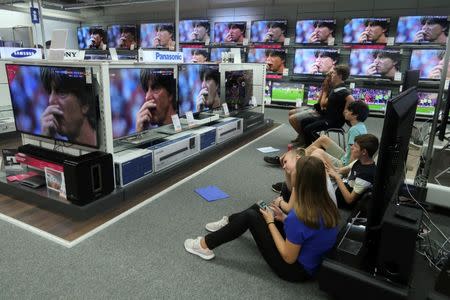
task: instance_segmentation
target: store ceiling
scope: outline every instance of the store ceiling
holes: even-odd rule
[[[152,3],[173,1],[175,0],[139,0],[135,1],[129,0],[64,0],[60,1],[52,0],[42,0],[42,6],[48,8],[67,10],[73,10],[91,8],[106,7],[126,5],[142,4],[147,3]],[[0,0],[0,5],[12,5],[22,3],[27,3],[31,1],[15,0]],[[34,1],[36,4],[37,0]]]

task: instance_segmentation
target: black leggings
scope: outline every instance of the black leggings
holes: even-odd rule
[[[306,146],[308,146],[312,144],[319,136],[318,132],[330,128],[329,124],[328,123],[325,119],[321,118],[307,118],[309,119],[304,119],[302,122],[302,127],[304,135],[305,145]]]
[[[275,244],[264,218],[259,211],[259,207],[255,204],[249,208],[239,213],[229,216],[229,223],[218,231],[209,234],[205,236],[205,242],[209,249],[213,249],[225,243],[233,240],[239,237],[248,229],[249,229],[257,245],[260,252],[265,260],[275,273],[282,279],[293,282],[304,281],[311,277],[298,262],[291,264],[286,263],[281,256]],[[283,238],[285,235],[282,222],[274,221]]]

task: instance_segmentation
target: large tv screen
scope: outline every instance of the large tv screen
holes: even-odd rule
[[[306,102],[307,100],[307,105],[311,105],[311,106],[315,104],[319,101],[320,95],[322,88],[321,86],[311,85],[309,85],[308,88]]]
[[[176,92],[176,81],[174,77],[174,70],[171,68],[110,68],[109,76],[110,78],[110,93],[113,135],[114,139],[123,137],[155,128],[164,125],[173,123],[170,116],[177,113]]]
[[[266,63],[267,72],[274,73],[282,74],[285,68],[286,60],[286,51],[283,49],[275,49],[253,48],[248,49],[247,62],[252,63]]]
[[[138,38],[137,34],[136,25],[112,25],[108,27],[107,31],[108,39],[108,47],[110,48],[131,49],[129,50],[137,49],[137,44]]]
[[[179,24],[180,43],[200,43],[202,44],[209,43],[210,39],[210,24],[209,20],[181,20]]]
[[[239,70],[235,71],[225,71],[225,100],[230,111],[240,110],[244,109],[250,105],[250,101],[252,97],[253,93],[253,70]]]
[[[222,44],[224,43],[229,44],[242,44],[246,36],[246,22],[215,22],[214,25],[214,42]]]
[[[294,105],[298,102],[302,102],[304,97],[304,85],[296,82],[272,82],[272,102],[285,103]]]
[[[88,27],[81,27],[77,28],[77,33],[78,43],[79,49],[93,49],[106,50],[107,44],[107,38],[106,31],[100,26],[92,26]]]
[[[349,64],[350,68],[350,74],[354,76],[373,77],[381,77],[388,78],[392,80],[394,79],[396,72],[400,72],[400,67],[401,59],[400,50],[376,49],[352,49],[351,51]]]
[[[345,21],[344,29],[343,34],[343,43],[360,44],[386,44],[389,33],[390,18],[355,18],[353,19],[349,19]]]
[[[320,20],[301,20],[297,21],[296,25],[296,29],[295,42],[299,44],[323,44],[330,45],[334,44],[335,37],[336,23],[336,19],[322,19]]]
[[[434,92],[418,91],[417,93],[419,100],[418,105],[416,111],[418,114],[429,115],[434,115],[435,109],[435,107],[437,103],[438,93]]]
[[[218,65],[214,64],[184,64],[178,66],[178,99],[179,115],[184,116],[189,111],[196,113],[221,108],[220,89],[220,74]]]
[[[395,39],[395,43],[422,43],[445,44],[448,35],[449,23],[447,16],[403,16],[399,18],[397,26],[397,34]]]
[[[162,48],[171,50],[175,50],[175,32],[173,23],[148,23],[140,25],[140,48]]]
[[[294,63],[294,67],[293,74],[303,74],[322,75],[328,72],[338,63],[339,59],[339,53],[337,49],[325,48],[307,48],[303,49],[296,49],[295,54]]]
[[[252,21],[251,28],[251,36],[250,41],[253,43],[284,43],[285,39],[287,35],[287,20],[263,20],[259,21]]]
[[[183,47],[182,49],[184,62],[187,63],[205,63],[210,61],[210,52],[209,54],[210,49],[208,48],[188,47]]]
[[[420,70],[420,79],[431,79],[440,80],[442,74],[444,63],[445,51],[437,49],[416,49],[412,51],[410,65],[410,69],[415,70]],[[450,78],[450,66],[447,72],[447,78]]]
[[[377,111],[385,111],[386,102],[391,98],[391,90],[384,89],[362,88],[358,87],[353,89],[352,92],[353,97],[357,100],[365,101],[368,105],[370,110]]]
[[[11,100],[17,131],[28,134],[53,139],[59,141],[91,147],[98,148],[98,129],[97,109],[98,105],[93,84],[87,82],[92,82],[91,71],[84,68],[6,64],[6,69],[10,92]]]

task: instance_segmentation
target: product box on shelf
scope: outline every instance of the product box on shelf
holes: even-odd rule
[[[148,149],[138,149],[131,149],[119,152],[114,154],[114,159],[115,181],[116,186],[124,186],[137,180],[147,175],[152,173],[153,169],[153,151]]]
[[[216,144],[216,134],[217,128],[208,126],[204,126],[206,127],[202,127],[195,129],[189,130],[188,132],[199,135],[199,150],[202,151]]]
[[[154,170],[156,172],[160,171],[186,158],[199,152],[199,135],[187,132],[180,132],[182,133],[175,134],[166,138],[166,141],[151,147],[148,149],[153,150],[153,154]]]
[[[243,132],[243,120],[240,118],[229,117],[221,119],[220,119],[218,123],[211,125],[211,127],[215,127],[217,129],[216,134],[216,143],[219,144],[228,140],[234,137],[241,135]]]

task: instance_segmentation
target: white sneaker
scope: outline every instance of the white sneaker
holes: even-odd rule
[[[186,239],[184,243],[185,250],[189,252],[198,256],[199,256],[204,259],[207,260],[213,259],[215,256],[212,250],[208,249],[203,249],[200,244],[200,239],[201,241],[202,237],[198,237],[197,239]]]
[[[215,222],[207,223],[205,226],[206,230],[210,232],[214,232],[217,231],[228,224],[229,223],[228,218],[229,217],[225,216],[220,220]]]

